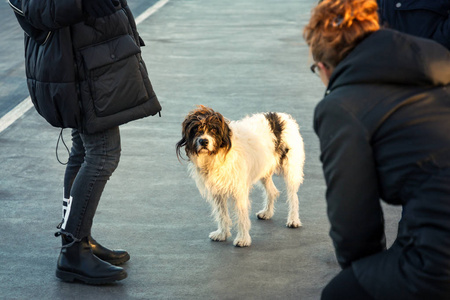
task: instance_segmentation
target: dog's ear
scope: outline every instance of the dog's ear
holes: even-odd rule
[[[181,148],[186,145],[186,140],[183,135],[181,140],[176,143],[176,154],[179,161],[181,157]]]
[[[221,124],[221,135],[222,139],[220,148],[225,148],[227,153],[231,148],[232,146],[231,138],[232,134],[232,132],[228,124],[229,124],[229,121],[224,118],[220,113],[216,113],[219,117]]]
[[[182,124],[182,138],[176,144],[176,154],[179,161],[181,157],[182,159],[181,152],[181,148],[186,146],[186,154],[189,158],[189,151],[187,143],[188,143],[189,135],[190,124],[192,119],[192,115],[188,115],[185,119]]]
[[[176,154],[179,161],[180,161],[180,158],[183,159],[181,155],[181,148],[186,145],[186,140],[183,135],[183,138],[179,141],[176,143]]]

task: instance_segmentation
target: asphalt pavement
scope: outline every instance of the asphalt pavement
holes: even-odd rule
[[[142,50],[152,83],[163,107],[162,117],[150,117],[121,126],[122,148],[121,163],[106,186],[94,221],[93,236],[97,241],[110,248],[124,248],[130,253],[131,260],[124,265],[129,278],[115,284],[96,286],[62,282],[55,277],[56,261],[59,253],[60,239],[53,237],[61,216],[64,166],[58,163],[55,153],[59,129],[51,127],[32,108],[0,134],[0,299],[320,299],[321,288],[340,271],[328,233],[329,225],[326,215],[325,186],[319,156],[319,144],[312,127],[313,110],[325,90],[319,78],[309,71],[308,49],[302,38],[302,30],[316,1],[310,0],[228,0],[170,0],[165,6],[138,25],[138,29],[146,44]],[[187,161],[177,161],[175,145],[181,136],[181,124],[186,114],[198,104],[210,106],[232,121],[259,112],[275,111],[290,113],[300,125],[306,151],[305,180],[299,191],[301,228],[291,229],[285,227],[287,212],[286,196],[282,180],[276,178],[275,183],[281,192],[272,221],[259,221],[254,214],[262,207],[262,193],[256,186],[252,192],[251,247],[237,248],[232,245],[233,237],[225,242],[211,242],[207,235],[216,229],[209,205],[200,195],[187,171]],[[2,78],[0,97],[3,109],[9,109],[26,97],[22,44],[14,53],[1,51],[0,74]],[[388,244],[393,241],[400,212],[398,208],[384,207]],[[130,6],[143,11],[146,2],[129,0]],[[60,144],[58,154],[62,161],[67,160],[67,150]],[[63,130],[66,143],[70,145],[70,130]],[[2,40],[0,50],[10,48]],[[14,32],[16,24],[8,24],[8,29]]]

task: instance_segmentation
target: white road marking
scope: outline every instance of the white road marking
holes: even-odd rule
[[[168,0],[160,0],[153,5],[135,19],[137,25],[138,25],[143,21],[149,17],[156,12],[166,4],[170,1]]]
[[[30,97],[25,98],[23,101],[10,111],[1,118],[0,119],[0,133],[7,128],[27,112],[33,105]]]

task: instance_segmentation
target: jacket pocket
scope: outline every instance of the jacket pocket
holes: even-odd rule
[[[131,36],[124,35],[114,39],[80,50],[86,72],[95,114],[99,117],[109,116],[126,110],[142,104],[149,98],[140,68],[139,57],[140,49]]]

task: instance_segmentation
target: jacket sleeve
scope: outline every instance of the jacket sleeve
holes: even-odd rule
[[[373,156],[369,138],[364,126],[350,113],[340,106],[330,101],[322,101],[317,107],[315,113],[314,128],[320,140],[321,152],[321,159],[327,187],[326,197],[327,203],[327,212],[331,226],[330,233],[335,249],[338,262],[342,268],[348,267],[354,261],[381,251],[385,250],[384,220],[378,192],[378,184]]]
[[[81,22],[84,18],[82,8],[81,0],[22,0],[22,8],[24,16],[31,25],[38,29],[46,31],[50,31],[58,29]]]

